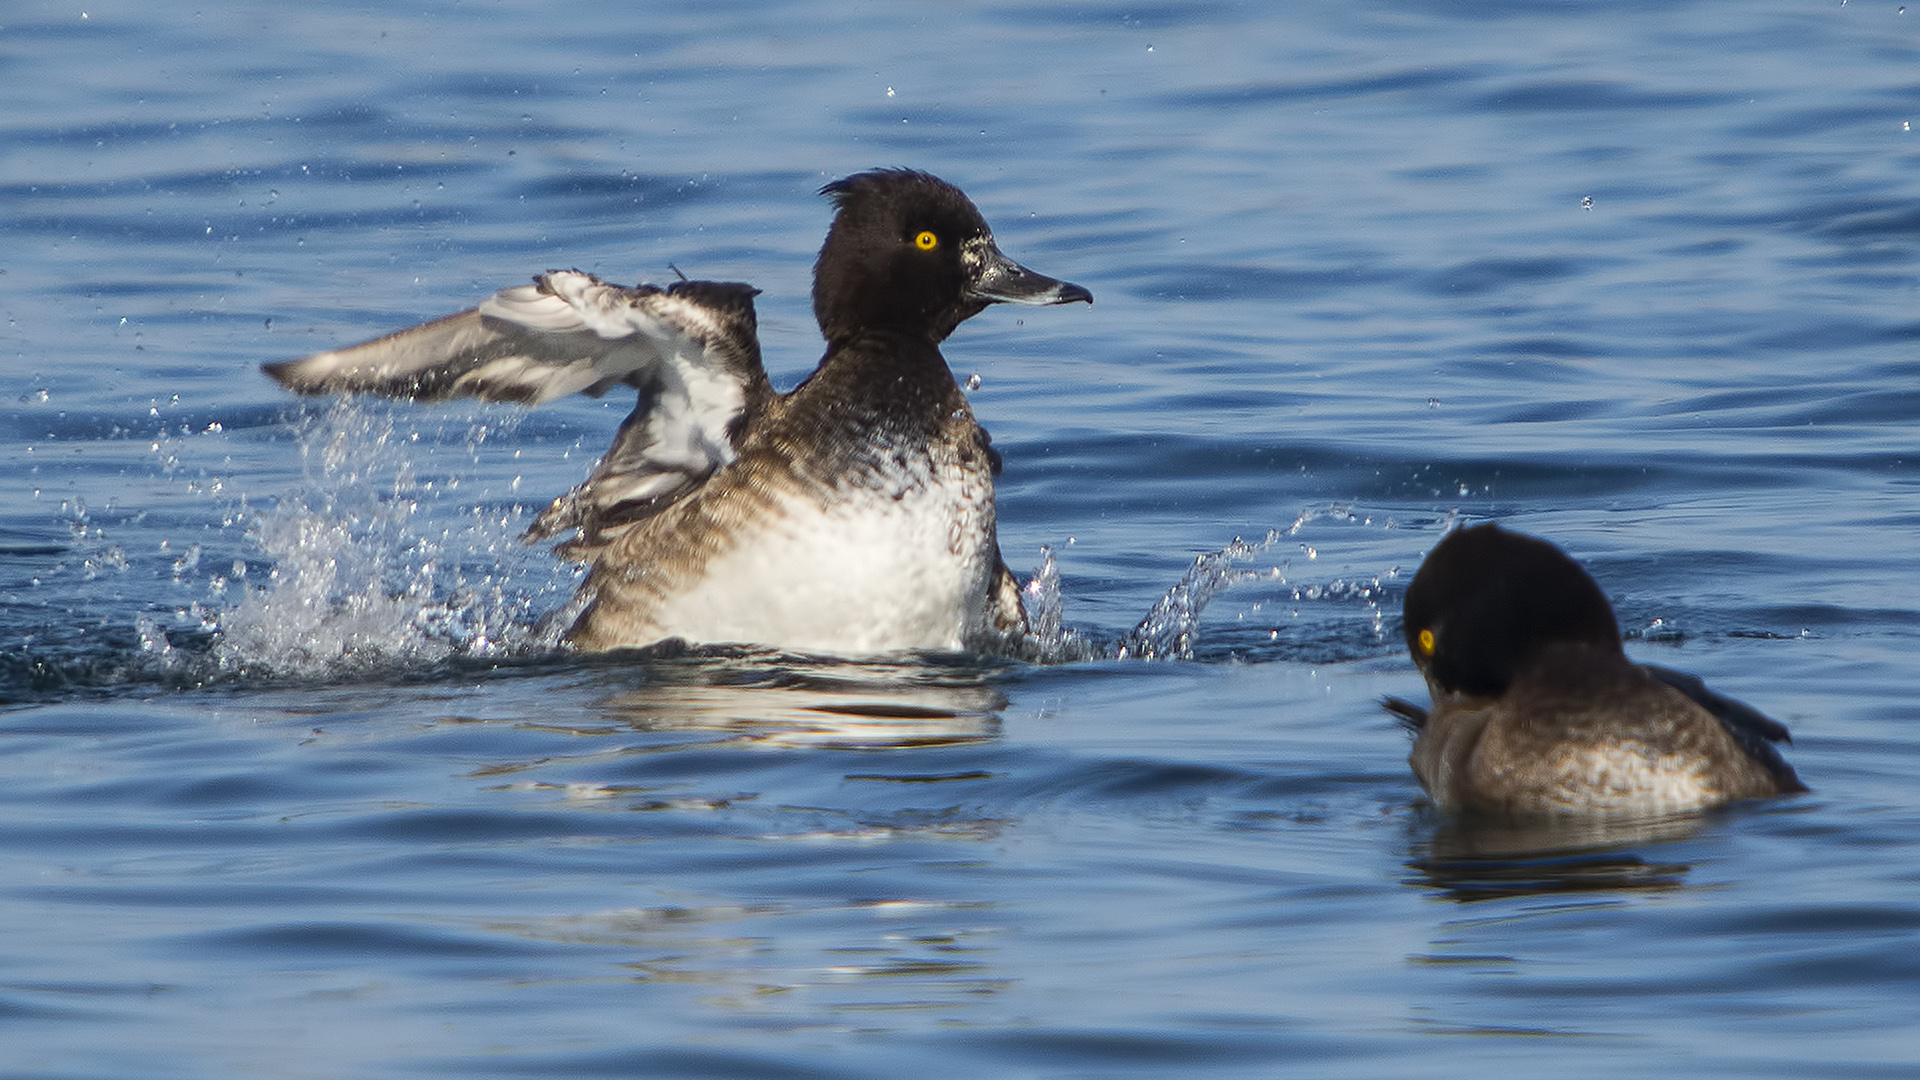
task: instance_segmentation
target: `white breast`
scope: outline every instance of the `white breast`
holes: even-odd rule
[[[954,477],[947,483],[924,483],[896,499],[883,496],[820,502],[816,492],[790,494],[735,539],[729,550],[710,561],[700,582],[665,599],[652,615],[661,635],[706,643],[751,642],[804,652],[861,655],[912,649],[958,650],[983,629],[996,552],[990,533],[991,491],[972,478]]]

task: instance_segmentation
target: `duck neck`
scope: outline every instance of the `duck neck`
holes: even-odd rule
[[[943,417],[957,409],[966,409],[966,401],[936,343],[924,335],[882,330],[865,330],[830,346],[819,367],[806,385],[823,384],[818,389],[831,388],[836,401],[886,409],[895,415],[929,414]]]

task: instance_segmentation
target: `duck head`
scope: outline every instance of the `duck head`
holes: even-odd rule
[[[837,212],[816,264],[813,298],[816,317],[829,343],[838,343],[866,331],[892,331],[942,341],[962,322],[996,302],[1043,305],[1093,301],[1089,290],[1027,270],[1001,253],[983,216],[959,189],[927,173],[902,169],[881,169],[861,173],[827,184],[821,191],[835,203]]]
[[[1569,645],[1623,657],[1619,627],[1605,594],[1581,566],[1552,543],[1490,524],[1456,530],[1441,540],[1423,562],[1407,592],[1402,623],[1409,650],[1437,699],[1443,691],[1476,696],[1498,696],[1531,666]]]

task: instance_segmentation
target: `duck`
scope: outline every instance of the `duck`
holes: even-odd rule
[[[1791,741],[1786,727],[1747,705],[1716,693],[1691,674],[1628,660],[1612,605],[1593,578],[1569,555],[1546,540],[1488,523],[1450,531],[1426,557],[1404,595],[1403,626],[1407,647],[1431,694],[1431,709],[1391,697],[1382,704],[1415,735],[1408,762],[1420,784],[1440,810],[1525,815],[1667,815],[1731,802],[1808,792],[1777,746]]]
[[[997,303],[1044,306],[1093,301],[1088,289],[1031,271],[1003,254],[981,212],[960,189],[924,171],[885,167],[847,176],[819,189],[835,210],[813,272],[812,306],[827,348],[812,373],[788,393],[773,389],[761,361],[752,285],[690,280],[627,287],[575,270],[550,270],[461,312],[354,346],[262,366],[275,381],[300,395],[370,393],[425,402],[465,397],[537,405],[576,393],[598,396],[623,385],[637,390],[637,403],[588,477],[539,513],[523,536],[585,566],[565,644],[592,653],[676,643],[750,646],[813,655],[853,657],[919,651],[1006,652],[1028,632],[1018,587],[997,546],[995,485],[1001,461],[939,348],[961,323]]]

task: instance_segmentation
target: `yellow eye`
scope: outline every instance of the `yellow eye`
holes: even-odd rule
[[[931,231],[920,231],[914,239],[915,246],[922,251],[931,251],[938,246],[938,237]]]
[[[1431,629],[1424,629],[1419,632],[1417,640],[1418,647],[1422,655],[1427,656],[1433,655],[1435,648],[1435,635]]]

